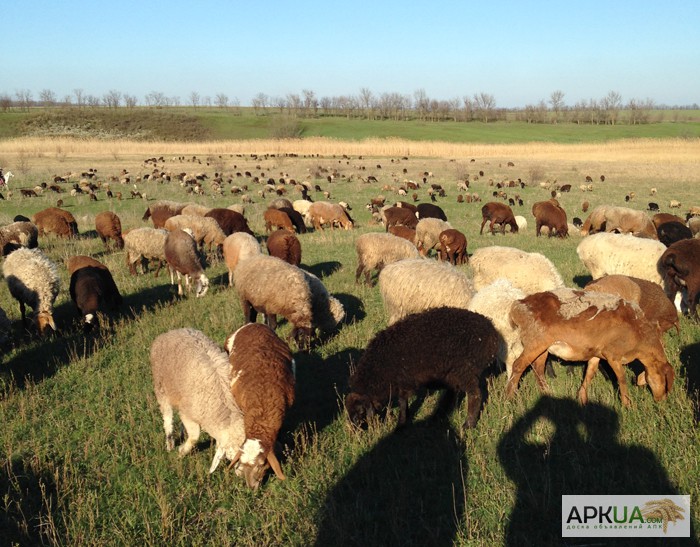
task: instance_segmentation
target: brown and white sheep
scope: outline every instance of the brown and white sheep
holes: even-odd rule
[[[0,227],[0,251],[4,255],[8,254],[17,245],[29,248],[38,248],[38,227],[31,222],[27,221],[16,221],[8,225]],[[6,249],[7,244],[11,245]]]
[[[697,318],[697,304],[700,297],[700,239],[685,239],[672,244],[662,254],[658,262],[659,266],[665,274],[668,281],[667,294],[673,300],[678,292],[685,290],[687,294],[686,302],[690,315]]]
[[[82,266],[71,273],[69,292],[83,320],[83,327],[87,332],[97,325],[97,312],[101,310],[116,311],[122,303],[121,295],[108,268],[101,263],[100,266]]]
[[[220,250],[226,237],[226,236],[215,219],[207,217],[192,215],[177,215],[167,219],[165,223],[165,229],[169,231],[189,229],[197,245],[201,248],[207,246],[209,251],[212,252],[212,245],[216,250]]]
[[[440,244],[440,234],[444,231],[452,228],[449,222],[433,217],[428,217],[419,220],[416,226],[416,234],[415,243],[418,250],[422,256],[427,256],[432,249],[437,249]]]
[[[340,205],[324,201],[313,202],[308,211],[309,218],[315,230],[321,229],[326,225],[332,228],[338,225],[344,229],[349,230],[353,228],[353,223],[350,219],[345,209]]]
[[[299,266],[301,262],[301,257],[302,251],[300,241],[293,232],[285,229],[281,229],[272,232],[267,238],[266,245],[269,255],[279,258],[292,265]]]
[[[484,226],[486,222],[490,222],[489,229],[492,235],[494,232],[494,225],[500,224],[501,233],[505,235],[505,227],[509,224],[512,233],[517,233],[519,229],[512,210],[509,206],[499,202],[488,202],[481,208],[482,216],[482,221],[480,231],[482,235]]]
[[[104,211],[97,214],[95,218],[95,223],[96,231],[101,240],[106,247],[108,246],[108,240],[110,239],[114,240],[117,249],[124,249],[124,240],[122,234],[121,222],[118,216],[114,213],[110,211]]]
[[[184,292],[181,283],[181,277],[185,276],[185,288],[189,293],[191,283],[194,283],[195,297],[203,297],[209,289],[209,281],[204,272],[194,239],[185,231],[179,229],[169,232],[165,240],[164,249],[165,258],[170,271],[171,284],[174,284],[174,274],[177,274],[178,294],[183,296]]]
[[[275,444],[287,410],[292,406],[295,396],[294,360],[288,346],[267,326],[260,324],[247,324],[237,330],[227,338],[224,346],[229,355],[232,395],[244,415],[245,440],[231,465],[239,464],[237,472],[242,472],[248,486],[254,489],[258,488],[269,465],[279,479],[286,480],[274,451]]]

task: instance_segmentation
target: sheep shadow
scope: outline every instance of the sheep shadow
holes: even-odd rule
[[[314,265],[309,265],[304,264],[300,266],[320,279],[331,275],[336,272],[342,268],[342,263],[335,261],[328,261],[326,262],[321,262]]]
[[[590,538],[562,538],[562,495],[668,495],[683,494],[676,490],[656,455],[645,447],[637,445],[624,445],[619,442],[619,416],[613,409],[594,402],[581,406],[573,399],[542,396],[533,407],[515,422],[499,441],[497,449],[499,460],[507,475],[517,488],[516,501],[508,517],[505,546],[591,544]],[[542,419],[554,430],[549,439],[536,442],[534,430]],[[671,538],[664,538],[664,545],[671,544],[699,545],[685,538],[676,542]],[[634,538],[634,545],[642,545],[648,538]],[[606,538],[600,544],[615,545],[615,539]],[[630,538],[624,538],[621,544],[630,545]],[[691,519],[691,538],[695,525]],[[658,539],[652,539],[651,544],[658,544]]]
[[[55,543],[55,528],[52,524],[60,520],[58,505],[57,487],[50,472],[46,470],[36,471],[33,465],[20,458],[2,461],[0,472],[0,496],[3,500],[3,511],[0,511],[0,530],[2,530],[2,543],[6,545],[39,545]]]
[[[409,424],[384,438],[368,453],[359,460],[328,494],[316,519],[320,524],[315,546],[335,545],[453,545],[466,508],[466,494],[465,479],[468,469],[464,444],[446,420],[439,423],[431,420]]]
[[[364,304],[360,299],[353,295],[346,293],[334,293],[333,296],[339,300],[345,311],[345,317],[343,321],[344,324],[351,324],[363,320],[366,316]]]
[[[680,358],[681,364],[680,371],[685,377],[685,386],[689,399],[692,401],[696,426],[700,421],[700,369],[697,364],[700,363],[700,341],[684,347],[680,353]]]
[[[177,300],[177,290],[173,293],[172,286],[169,283],[145,289],[126,295],[122,295],[123,302],[116,316],[131,319],[135,319],[141,314],[150,312],[163,305]]]

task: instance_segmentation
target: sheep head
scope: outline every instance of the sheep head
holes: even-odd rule
[[[37,314],[36,319],[36,325],[38,330],[41,335],[47,334],[49,328],[55,332],[57,329],[53,318],[51,313],[47,311],[44,311]]]
[[[195,286],[195,293],[196,297],[203,297],[208,290],[209,286],[209,280],[203,272],[197,280]]]
[[[644,374],[646,381],[651,389],[655,402],[661,402],[671,390],[675,379],[675,373],[672,367],[667,361],[655,359],[653,363],[645,364],[645,370]]]
[[[240,456],[240,450],[235,447],[228,447],[218,446],[216,451],[211,465],[209,470],[209,474],[213,473],[217,468],[224,456],[232,462],[230,465],[234,466]],[[172,441],[171,439],[168,439],[169,446],[168,450],[173,448],[169,445]],[[173,444],[174,447],[174,441]]]
[[[268,468],[271,467],[278,479],[285,480],[286,478],[282,472],[281,467],[271,446],[267,450],[259,439],[246,439],[230,466],[234,466],[237,462],[236,475],[243,475],[249,488],[256,490],[259,486]]]
[[[374,406],[369,396],[360,394],[356,392],[351,392],[346,396],[345,403],[349,418],[352,424],[358,427],[365,425],[374,414]]]

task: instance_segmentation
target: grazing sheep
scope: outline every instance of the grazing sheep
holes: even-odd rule
[[[243,232],[252,236],[254,235],[247,222],[242,212],[231,209],[214,208],[207,212],[205,217],[212,218],[216,221],[223,232],[227,236],[239,232]]]
[[[687,224],[692,233],[693,237],[697,237],[697,234],[700,233],[700,217],[696,216],[692,216],[687,220]]]
[[[661,332],[664,333],[673,327],[679,328],[678,314],[675,306],[669,299],[661,287],[651,281],[623,275],[614,274],[605,276],[590,282],[584,287],[584,291],[591,291],[602,292],[616,295],[639,306],[647,319],[654,324],[657,324]]]
[[[213,244],[217,250],[221,249],[226,236],[216,220],[210,217],[206,217],[189,215],[177,215],[167,219],[165,223],[165,229],[169,231],[188,229],[192,231],[192,235],[198,247],[202,248],[206,245],[211,253]]]
[[[204,216],[211,211],[211,207],[206,206],[194,203],[190,203],[185,205],[179,213],[179,215],[199,216],[203,217]]]
[[[157,201],[149,206],[143,216],[141,220],[146,221],[151,218],[154,228],[164,228],[165,222],[170,217],[180,214],[187,204],[184,204],[167,200],[160,200],[162,201]]]
[[[286,213],[289,218],[294,226],[296,232],[302,234],[307,233],[307,229],[305,224],[304,219],[300,213],[290,207],[281,207],[278,209],[282,212]]]
[[[440,219],[432,217],[428,217],[419,220],[416,226],[416,234],[415,243],[418,250],[422,256],[427,256],[432,249],[436,249],[440,244],[440,235],[443,231],[453,228],[449,223]]]
[[[5,247],[9,244],[13,244],[29,248],[38,248],[38,227],[31,222],[27,221],[16,221],[8,225],[0,227],[0,250],[4,256],[10,251],[10,247],[5,252]]]
[[[439,234],[438,259],[445,260],[455,265],[468,264],[467,243],[466,235],[459,231],[451,228],[443,231]]]
[[[418,219],[432,218],[439,219],[443,221],[447,222],[447,217],[442,208],[438,206],[431,203],[420,203],[416,208],[416,215]]]
[[[500,335],[497,354],[498,360],[505,365],[507,378],[510,378],[514,361],[521,354],[523,349],[519,334],[509,320],[509,314],[510,308],[514,302],[525,297],[525,293],[505,278],[501,278],[477,291],[469,303],[468,309],[481,314],[491,320],[494,326]]]
[[[62,209],[54,207],[50,207],[34,214],[31,220],[37,226],[39,235],[54,234],[64,238],[70,238],[77,237],[78,233],[77,222],[71,213]]]
[[[380,209],[380,213],[387,231],[394,226],[403,226],[412,229],[416,228],[418,220],[413,212],[404,207],[388,207]]]
[[[480,234],[482,234],[484,226],[488,220],[490,224],[489,228],[492,235],[494,234],[494,224],[500,224],[501,228],[501,233],[505,235],[505,226],[509,224],[512,233],[517,233],[519,229],[514,217],[512,209],[507,205],[497,202],[487,202],[482,208],[482,220]]]
[[[448,390],[448,401],[465,392],[468,398],[468,415],[464,424],[465,429],[476,427],[481,408],[482,398],[481,386],[485,371],[496,357],[499,337],[491,322],[480,314],[459,308],[441,307],[410,315],[377,333],[369,343],[350,379],[350,392],[344,400],[350,420],[358,426],[390,402],[391,397],[397,397],[399,406],[398,426],[404,425],[407,420],[408,399],[420,388],[437,385]],[[441,410],[447,407],[443,401]]]
[[[313,202],[305,199],[301,199],[299,200],[295,200],[292,205],[294,210],[298,211],[306,220],[308,213],[309,209]]]
[[[307,347],[313,331],[317,327],[326,332],[334,329],[344,316],[342,304],[336,299],[330,296],[320,280],[311,274],[289,264],[278,258],[265,255],[258,255],[239,261],[235,271],[234,285],[240,298],[244,316],[247,322],[254,323],[258,312],[266,316],[267,324],[274,330],[277,324],[276,315],[281,315],[294,326],[291,335],[296,341],[299,347]]]
[[[254,489],[258,488],[269,465],[280,480],[286,480],[274,451],[274,447],[286,413],[293,403],[295,395],[294,362],[288,346],[269,327],[259,324],[246,324],[227,338],[224,346],[229,355],[231,370],[231,391],[244,416],[245,440],[237,456],[232,463],[240,462],[237,472],[242,472],[248,486]]]
[[[594,234],[600,232],[618,232],[624,234],[632,234],[654,239],[657,239],[656,229],[652,221],[644,212],[628,208],[606,205],[602,205],[595,208],[586,219],[581,229],[581,234],[585,236],[590,234]]]
[[[588,361],[585,377],[579,391],[580,403],[587,404],[587,390],[601,360],[606,360],[615,373],[623,406],[630,405],[623,366],[638,358],[645,370],[643,380],[650,385],[656,402],[662,400],[671,389],[675,374],[665,356],[660,333],[656,325],[647,320],[639,307],[614,295],[568,289],[535,293],[511,305],[510,316],[511,322],[518,328],[524,349],[513,365],[513,370],[506,389],[507,396],[511,397],[517,388],[519,380],[526,368],[532,364],[539,385],[542,390],[547,389],[544,371],[549,352],[565,361]]]
[[[106,309],[110,311],[116,311],[122,303],[122,298],[111,274],[107,267],[101,264],[101,267],[91,266],[84,266],[75,270],[71,275],[69,290],[71,297],[77,308],[80,315],[83,319],[83,327],[87,332],[97,325],[97,312],[101,309]]]
[[[301,262],[301,245],[299,240],[292,231],[282,229],[272,232],[268,237],[266,243],[269,255],[279,258],[292,265],[299,266]]]
[[[669,204],[669,208],[680,208],[681,206],[681,202],[677,200],[670,200]]]
[[[688,310],[693,317],[697,317],[697,304],[700,297],[700,239],[685,239],[672,244],[662,254],[658,261],[659,268],[664,272],[668,281],[666,293],[673,301],[678,291],[687,291],[687,302]]]
[[[659,226],[667,222],[673,222],[673,221],[682,223],[686,222],[682,218],[676,215],[671,214],[667,213],[656,213],[651,219],[653,223],[657,230]]]
[[[673,221],[661,223],[657,228],[658,240],[667,247],[676,242],[685,239],[691,239],[693,236],[692,231],[683,222]]]
[[[132,275],[136,275],[136,263],[141,264],[142,273],[145,273],[145,269],[144,260],[158,260],[158,266],[155,273],[156,278],[165,260],[164,246],[168,231],[164,229],[158,229],[147,227],[131,229],[123,235],[125,244],[126,256],[126,262]]]
[[[3,274],[7,282],[10,293],[19,303],[22,321],[26,327],[26,304],[34,310],[34,321],[40,334],[45,334],[49,327],[55,331],[56,327],[53,316],[53,306],[60,288],[60,281],[56,265],[50,260],[38,249],[19,248],[11,253],[4,259],[3,268]]]
[[[183,295],[184,291],[181,284],[181,276],[185,276],[185,288],[189,293],[191,282],[194,282],[196,297],[203,297],[208,290],[209,281],[204,273],[195,241],[188,233],[179,228],[168,233],[165,240],[164,249],[165,258],[170,271],[171,284],[174,284],[174,274],[177,274],[178,286],[178,295]]]
[[[563,238],[568,236],[568,226],[566,213],[555,199],[537,202],[532,206],[532,213],[536,221],[536,236],[539,237],[543,226],[548,228],[548,238],[556,233],[557,237]]]
[[[516,223],[518,227],[518,232],[526,231],[528,226],[527,221],[524,216],[520,215],[516,215],[514,218]]]
[[[529,253],[516,248],[497,246],[491,246],[478,249],[471,256],[470,263],[473,273],[474,288],[478,291],[500,278],[508,279],[514,286],[527,294],[563,287],[564,283],[561,276],[552,262],[540,253]]]
[[[388,228],[387,232],[398,237],[405,239],[415,245],[416,229],[400,225],[396,225]]]
[[[155,394],[162,416],[166,439],[166,450],[174,449],[173,415],[176,410],[187,432],[187,440],[177,449],[181,457],[189,454],[196,444],[202,429],[216,440],[216,451],[208,473],[215,471],[223,457],[233,461],[238,455],[245,436],[243,414],[234,400],[230,387],[230,365],[226,354],[212,341],[201,332],[190,328],[184,328],[170,331],[160,335],[153,341],[150,351],[150,360]]]
[[[251,235],[245,232],[237,232],[230,235],[224,240],[223,249],[224,260],[227,266],[228,272],[229,287],[233,286],[233,282],[234,272],[239,261],[261,254],[261,247],[257,240]]]
[[[358,266],[356,270],[356,283],[359,283],[360,276],[364,273],[366,285],[370,285],[372,272],[376,269],[379,273],[384,266],[405,258],[420,258],[419,252],[413,244],[405,239],[397,237],[391,234],[381,233],[367,233],[358,237],[355,243],[355,247],[358,261]]]
[[[628,234],[597,233],[583,239],[577,248],[577,253],[581,261],[591,274],[593,279],[598,279],[605,275],[618,274],[632,276],[653,282],[664,288],[664,279],[657,266],[658,260],[667,248],[662,243],[656,240],[641,238]]]
[[[347,211],[339,205],[324,201],[315,202],[309,207],[308,214],[311,222],[315,230],[322,229],[323,225],[328,225],[332,228],[336,225],[340,225],[343,229],[348,230],[353,228],[353,224],[348,215]]]
[[[294,231],[294,227],[290,218],[285,212],[275,208],[268,208],[263,214],[263,219],[265,223],[266,232],[268,233],[276,229],[283,229],[292,232]]]
[[[285,198],[277,198],[270,202],[268,207],[277,209],[288,208],[293,208],[293,205],[291,201]]]
[[[104,211],[95,216],[95,224],[97,233],[104,245],[108,248],[108,239],[112,239],[115,242],[117,249],[124,249],[124,240],[122,234],[121,222],[118,216],[114,213],[110,211]]]
[[[474,293],[473,285],[466,275],[449,263],[419,259],[404,259],[390,264],[383,268],[379,275],[379,285],[389,325],[393,324],[409,314],[420,312],[433,308],[448,306],[466,309]]]
[[[81,268],[89,267],[100,268],[107,270],[108,268],[101,262],[87,255],[74,255],[65,260],[66,267],[70,276],[76,271]]]

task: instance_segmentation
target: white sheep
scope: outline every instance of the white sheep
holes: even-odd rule
[[[388,326],[410,314],[444,306],[466,309],[474,293],[473,285],[466,275],[448,262],[438,262],[420,258],[416,259],[403,259],[386,266],[379,275],[379,286],[387,316]]]
[[[60,282],[57,266],[39,249],[20,248],[9,254],[5,259],[3,265],[3,274],[7,282],[10,293],[19,303],[22,320],[26,325],[26,304],[33,309],[35,323],[40,333],[44,334],[49,327],[55,331],[56,327],[53,316],[53,305],[60,289]]]
[[[189,203],[181,210],[180,215],[198,216],[203,217],[211,210],[211,207],[206,206],[194,203]]]
[[[416,246],[407,240],[388,233],[367,233],[358,237],[355,242],[358,264],[355,280],[358,284],[360,277],[364,271],[366,284],[370,284],[371,275],[373,270],[381,271],[384,266],[405,258],[421,258]]]
[[[478,291],[500,278],[508,279],[513,286],[523,291],[526,295],[559,288],[564,286],[563,279],[552,262],[540,253],[529,253],[516,248],[501,246],[488,246],[476,250],[470,258],[470,265],[472,269],[474,288]]]
[[[145,271],[143,260],[158,260],[158,265],[155,275],[157,277],[162,265],[166,261],[164,250],[165,240],[168,234],[168,230],[146,227],[129,230],[129,231],[123,235],[127,264],[132,275],[136,275],[136,263],[140,263],[144,273]]]
[[[254,236],[244,232],[236,232],[226,237],[223,244],[223,255],[228,271],[228,275],[229,287],[233,286],[234,271],[239,261],[244,260],[252,256],[261,254],[261,246]]]
[[[445,230],[452,228],[449,222],[436,218],[427,217],[419,220],[416,227],[416,246],[422,256],[427,256],[431,249],[437,248],[440,243],[439,236]]]
[[[169,231],[187,228],[191,230],[196,243],[199,246],[208,245],[210,252],[213,245],[217,247],[222,246],[226,236],[218,223],[214,218],[194,215],[176,215],[165,220],[165,229]]]
[[[489,318],[500,335],[497,357],[505,366],[508,379],[510,378],[513,362],[521,354],[523,349],[518,332],[510,322],[509,315],[510,308],[514,302],[527,296],[523,291],[513,286],[508,279],[498,279],[497,280],[477,291],[469,303],[468,309],[481,314]]]
[[[243,414],[234,399],[230,389],[231,376],[228,356],[212,341],[201,332],[190,328],[183,328],[169,331],[158,336],[151,345],[150,358],[155,394],[162,416],[166,439],[166,450],[174,449],[173,414],[176,409],[187,432],[187,440],[177,449],[181,457],[187,455],[195,445],[202,429],[216,440],[216,451],[208,473],[215,471],[223,456],[232,461],[236,458],[245,439],[245,432]]]
[[[518,231],[522,232],[527,230],[527,225],[528,227],[527,221],[525,217],[521,215],[517,215],[514,217],[516,223],[518,227]]]

